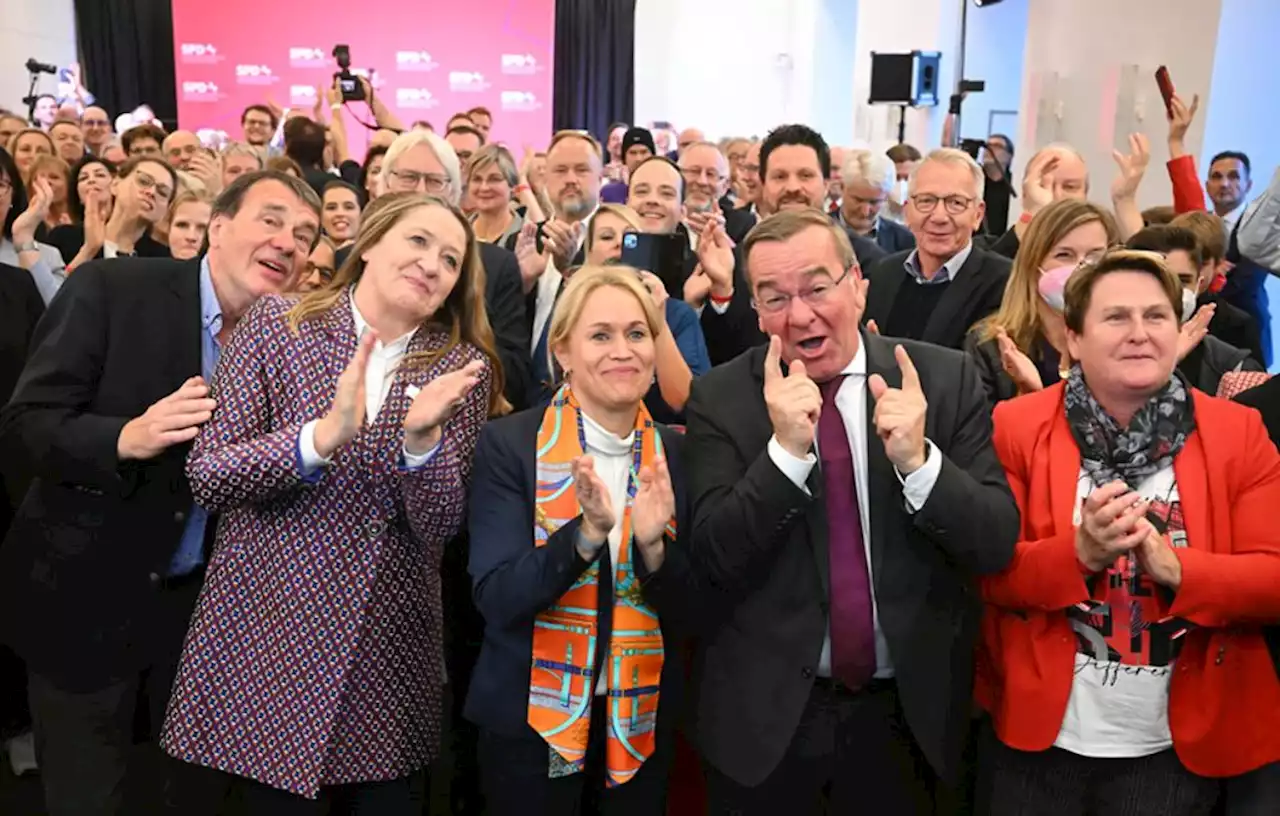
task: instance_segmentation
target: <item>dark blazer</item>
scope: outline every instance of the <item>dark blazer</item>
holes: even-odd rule
[[[85,240],[84,224],[66,224],[50,229],[45,242],[58,249],[65,263],[71,263],[79,252]],[[168,258],[172,257],[168,246],[155,240],[147,231],[139,238],[134,247],[134,256],[148,258]],[[100,248],[94,259],[104,259],[103,250]]]
[[[759,220],[754,212],[731,206],[725,207],[725,199],[721,199],[721,210],[725,219],[725,232],[735,243],[740,244],[745,240],[746,236]]]
[[[954,349],[961,349],[967,332],[981,319],[998,310],[1011,268],[1010,260],[979,247],[975,242],[969,256],[934,310],[921,337],[910,338]],[[910,251],[887,256],[869,271],[870,285],[864,319],[876,321],[881,330],[888,330],[887,323],[900,287],[906,285],[916,285],[903,265]]]
[[[810,694],[827,626],[829,579],[826,518],[820,470],[814,469],[805,494],[774,465],[765,447],[773,432],[762,394],[764,349],[757,349],[695,381],[687,411],[686,457],[694,516],[690,554],[696,582],[730,601],[701,633],[695,673],[696,738],[706,760],[738,783],[753,787],[774,771],[793,737]],[[872,577],[880,623],[891,653],[905,718],[925,757],[944,780],[954,779],[970,722],[974,653],[982,612],[977,577],[999,571],[1009,563],[1018,534],[1018,512],[991,443],[990,412],[972,363],[961,353],[916,342],[865,336],[868,373],[879,373],[895,388],[902,382],[892,346],[901,341],[919,370],[928,401],[926,435],[944,456],[941,472],[925,506],[913,515],[905,510],[901,485],[871,425],[873,401],[868,393],[868,464]]]
[[[1213,303],[1216,308],[1208,328],[1209,334],[1234,347],[1247,351],[1252,358],[1260,362],[1265,359],[1261,341],[1261,336],[1257,323],[1248,312],[1214,294],[1207,293],[1200,296],[1197,303],[1197,307]]]
[[[880,218],[877,223],[875,238],[877,244],[887,255],[903,251],[908,251],[916,247],[916,241],[914,235],[906,227],[887,218]]]
[[[44,302],[28,270],[0,263],[0,406],[8,402],[25,364],[36,325],[45,310]],[[13,448],[0,449],[0,537],[1,541],[26,490],[28,468],[20,461],[20,450]]]
[[[545,409],[536,408],[490,422],[481,433],[474,460],[470,497],[470,564],[474,601],[485,621],[483,645],[471,681],[464,713],[466,718],[487,729],[516,737],[526,733],[534,617],[557,601],[590,565],[578,555],[574,542],[581,522],[576,518],[557,531],[542,548],[533,547],[536,440]],[[665,654],[659,706],[660,733],[669,733],[679,715],[684,674],[681,664],[680,632],[687,631],[690,604],[696,599],[688,584],[690,574],[685,550],[690,522],[681,435],[663,425],[658,426],[675,490],[678,540],[667,545],[664,563],[656,573],[647,573],[638,550],[631,554],[646,599],[661,615]],[[606,603],[600,610],[600,643],[608,643],[612,607]],[[607,545],[601,554],[601,577],[613,575]],[[611,597],[612,589],[601,580],[602,597]]]
[[[504,395],[517,411],[528,403],[531,392],[529,330],[520,271],[514,254],[496,245],[480,242],[479,247],[482,262],[485,268],[485,305],[495,337],[496,350],[503,366],[504,382]],[[344,247],[335,253],[335,268],[341,268],[352,248]]]
[[[122,259],[88,263],[69,277],[36,329],[29,361],[0,420],[0,442],[18,447],[32,465],[36,476],[0,550],[0,626],[11,624],[3,634],[32,670],[56,680],[69,689],[91,689],[147,666],[161,581],[180,538],[193,500],[183,466],[190,445],[175,445],[153,460],[120,462],[116,445],[124,424],[201,372],[201,313],[198,263],[156,259]]]

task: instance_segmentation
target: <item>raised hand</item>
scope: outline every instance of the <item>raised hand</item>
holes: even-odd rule
[[[1130,199],[1134,198],[1146,171],[1150,158],[1150,144],[1146,134],[1135,133],[1129,135],[1130,153],[1126,155],[1117,150],[1113,150],[1113,157],[1118,167],[1118,173],[1111,186],[1112,199]]]
[[[1020,393],[1029,393],[1043,390],[1043,383],[1039,371],[1029,357],[1019,349],[1003,328],[998,328],[996,338],[1003,369],[1014,383]]]
[[[119,460],[147,460],[157,456],[170,446],[187,442],[195,438],[201,425],[210,419],[217,402],[209,397],[209,389],[201,376],[188,378],[176,391],[153,404],[140,416],[129,421],[122,429],[117,441],[117,455]]]
[[[222,190],[222,171],[221,160],[210,155],[202,149],[193,154],[188,170],[203,182],[210,195],[216,197]]]
[[[735,263],[732,240],[728,236],[720,222],[715,220],[709,220],[700,235],[696,252],[701,269],[711,281],[711,291],[718,297],[730,297],[733,292],[733,274]]]
[[[809,455],[813,444],[822,406],[821,393],[817,385],[808,376],[804,363],[799,360],[792,362],[786,376],[781,371],[781,341],[776,335],[771,337],[764,365],[764,397],[775,436],[783,449],[796,458],[802,459]]]
[[[555,262],[557,269],[564,271],[572,264],[572,260],[580,244],[583,230],[583,222],[565,223],[553,218],[545,222],[543,226],[544,239],[544,247],[551,255]]]
[[[876,402],[873,420],[879,437],[884,445],[886,455],[900,473],[907,475],[922,467],[926,459],[925,442],[925,424],[927,404],[918,373],[905,348],[899,344],[895,349],[895,356],[902,374],[901,388],[890,388],[880,374],[872,374],[868,380],[868,386]]]
[[[526,221],[523,225],[519,233],[516,244],[515,251],[521,273],[523,290],[526,294],[532,290],[546,270],[549,255],[547,251],[538,252],[536,245],[537,224]]]
[[[700,264],[686,280],[683,289],[683,300],[696,309],[704,306],[712,288],[712,281],[702,270]]]
[[[1060,158],[1051,152],[1045,152],[1034,161],[1027,169],[1022,187],[1023,210],[1033,215],[1053,202],[1054,174],[1060,163]]]
[[[352,359],[338,380],[333,403],[327,414],[316,425],[314,433],[314,448],[323,459],[328,459],[340,448],[352,440],[363,427],[366,409],[365,380],[368,361],[377,339],[372,330],[365,332],[360,339]]]
[[[1097,572],[1111,565],[1116,559],[1138,547],[1152,530],[1144,518],[1149,504],[1123,482],[1116,480],[1092,491],[1083,504],[1081,512],[1081,522],[1076,531],[1077,558],[1091,571]]]
[[[1199,307],[1190,319],[1184,322],[1180,330],[1177,346],[1177,359],[1180,363],[1204,338],[1208,332],[1210,323],[1216,310],[1216,304],[1209,303]]]
[[[704,210],[692,210],[687,213],[686,222],[689,228],[700,236],[706,232],[708,225],[714,224],[722,228],[725,223],[725,218],[721,211],[718,200],[713,200],[711,208]]]
[[[102,247],[105,241],[110,198],[108,193],[93,190],[90,194],[85,208],[84,227],[85,238],[84,246],[92,249],[91,255],[95,256]]]
[[[638,486],[631,510],[632,531],[635,542],[649,570],[654,571],[660,567],[665,557],[664,533],[666,525],[675,514],[675,498],[669,470],[665,458],[659,456],[652,465],[642,468],[638,476]]]
[[[44,179],[36,178],[33,183],[33,195],[25,211],[16,218],[12,225],[12,239],[14,244],[22,244],[33,240],[37,229],[47,216],[54,197],[51,185]]]
[[[1168,141],[1170,148],[1171,156],[1175,158],[1185,154],[1184,140],[1187,132],[1193,122],[1199,106],[1199,99],[1198,94],[1194,95],[1190,107],[1186,105],[1176,93],[1170,100],[1170,110],[1167,114],[1168,126]]]
[[[480,381],[485,365],[483,360],[473,360],[463,367],[447,374],[435,378],[422,388],[413,399],[404,421],[405,447],[410,454],[423,455],[440,441],[442,425],[461,407],[472,390]]]
[[[611,498],[607,487],[594,469],[594,458],[588,454],[574,460],[571,465],[576,495],[583,519],[580,530],[583,537],[594,544],[602,544],[612,530],[616,520]]]

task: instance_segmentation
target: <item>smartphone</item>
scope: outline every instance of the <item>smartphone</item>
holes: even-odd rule
[[[1170,118],[1173,116],[1172,101],[1175,91],[1174,86],[1171,80],[1167,67],[1162,65],[1155,71],[1155,78],[1165,105],[1167,114]]]
[[[621,263],[635,268],[653,273],[662,281],[670,296],[683,297],[685,256],[688,246],[687,240],[680,234],[662,235],[628,232],[622,238]]]

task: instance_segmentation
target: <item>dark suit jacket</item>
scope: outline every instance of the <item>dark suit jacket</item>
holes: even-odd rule
[[[904,226],[887,218],[880,218],[877,223],[875,240],[879,247],[887,254],[891,254],[903,251],[908,251],[916,247],[916,241],[914,235]]]
[[[1234,347],[1247,351],[1252,358],[1260,362],[1265,359],[1259,329],[1255,320],[1249,313],[1215,294],[1207,293],[1198,298],[1198,306],[1214,303],[1216,307],[1208,328],[1209,334]]]
[[[725,199],[721,199],[722,212],[725,218],[725,232],[737,244],[742,244],[748,233],[756,224],[758,220],[755,213],[745,209],[733,207],[731,203],[726,208]]]
[[[465,717],[483,727],[515,737],[526,733],[534,617],[555,603],[589,567],[574,547],[580,520],[568,522],[540,549],[532,544],[537,436],[545,409],[536,408],[491,422],[482,431],[475,456],[470,495],[470,570],[475,604],[485,619],[484,640],[467,695]],[[689,572],[685,549],[689,524],[686,477],[681,454],[683,438],[672,429],[658,425],[675,492],[678,542],[668,543],[664,563],[657,572],[648,574],[638,550],[631,554],[646,600],[660,613],[665,653],[659,705],[660,734],[670,734],[680,712],[684,677],[681,661],[680,634],[687,631],[696,594],[688,588]],[[613,573],[607,545],[601,554],[601,597],[612,597],[612,588],[603,580]],[[600,609],[600,644],[608,644],[612,607],[604,603]],[[608,648],[599,649],[600,660]]]
[[[758,349],[696,380],[687,409],[686,457],[694,516],[690,555],[697,584],[732,599],[701,635],[695,673],[696,738],[706,760],[738,783],[754,787],[776,768],[793,737],[810,694],[827,626],[829,579],[826,518],[821,475],[816,467],[808,483],[810,496],[795,486],[773,463],[765,447],[773,432],[762,394],[764,349]],[[894,388],[902,383],[892,346],[902,341],[919,371],[928,402],[926,434],[944,457],[941,472],[926,504],[914,515],[906,511],[899,481],[871,425],[873,401],[868,393],[867,427],[872,579],[881,628],[888,642],[906,720],[925,757],[944,780],[955,778],[970,721],[974,655],[982,612],[977,579],[1007,566],[1018,535],[1018,512],[991,443],[989,408],[971,361],[960,353],[919,343],[865,336],[868,373],[880,373]]]
[[[44,302],[28,270],[0,263],[0,406],[8,402],[25,364],[36,325],[45,310]],[[13,447],[0,448],[0,541],[9,527],[14,512],[25,493],[28,476],[27,466],[21,462],[20,449]]]
[[[989,251],[980,249],[975,242],[972,251],[934,310],[921,337],[910,338],[958,350],[962,348],[966,334],[980,320],[999,309],[1011,267],[1010,261]],[[890,330],[887,325],[899,287],[915,284],[903,266],[910,252],[900,252],[885,258],[869,271],[870,285],[864,319],[876,321],[881,331]]]
[[[0,556],[0,627],[31,669],[72,689],[100,687],[104,682],[134,673],[149,663],[160,583],[181,536],[193,500],[183,466],[190,445],[175,445],[153,460],[120,462],[116,445],[124,424],[201,372],[201,313],[198,263],[156,259],[122,259],[86,264],[70,276],[38,325],[29,361],[0,420],[0,441],[20,448],[37,475],[15,517]]]
[[[495,337],[496,350],[503,366],[505,397],[518,410],[525,406],[530,396],[530,359],[528,337],[529,331],[520,272],[514,254],[494,244],[480,242],[478,246],[486,274],[485,305]],[[344,247],[336,253],[335,268],[341,268],[352,248]]]

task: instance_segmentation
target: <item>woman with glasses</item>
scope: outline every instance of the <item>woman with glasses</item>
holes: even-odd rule
[[[309,256],[303,273],[290,288],[293,292],[307,293],[323,288],[334,278],[336,271],[336,248],[331,239],[322,235],[317,242]]]
[[[116,173],[116,166],[107,160],[94,156],[86,156],[71,168],[70,177],[73,182],[68,189],[68,209],[72,222],[49,231],[47,242],[58,248],[65,262],[71,263],[86,242],[86,233],[91,230],[102,236],[111,214],[114,198],[111,192],[111,183]],[[98,238],[92,242],[97,246],[104,239]]]
[[[116,178],[110,182],[109,189],[114,201],[109,218],[100,233],[96,228],[91,229],[87,218],[83,243],[68,266],[69,273],[88,260],[126,256],[171,258],[168,247],[151,237],[150,232],[155,225],[165,220],[178,185],[177,174],[168,164],[158,159],[140,156],[131,159],[122,165]]]
[[[967,335],[964,348],[975,361],[991,404],[1052,386],[1065,377],[1071,366],[1062,311],[1064,286],[1072,271],[1086,260],[1096,259],[1119,241],[1117,224],[1109,211],[1089,202],[1066,198],[1043,209],[1029,225],[1014,263],[998,311],[976,325]]]
[[[1072,363],[1062,382],[995,407],[993,441],[1021,513],[1021,531],[1010,566],[980,582],[987,608],[975,695],[995,726],[978,755],[991,800],[976,811],[997,816],[1114,814],[1118,816],[1202,816],[1213,811],[1221,778],[1239,778],[1280,759],[1280,678],[1263,629],[1280,618],[1280,532],[1274,512],[1280,501],[1280,457],[1255,411],[1196,391],[1176,369],[1183,287],[1175,273],[1153,253],[1117,250],[1071,273],[1062,296],[1066,351]]]
[[[474,207],[471,219],[479,240],[498,245],[505,245],[509,237],[518,233],[525,219],[515,211],[512,199],[513,190],[520,183],[514,159],[509,151],[501,145],[487,145],[475,153],[470,160],[467,182],[467,197]]]

